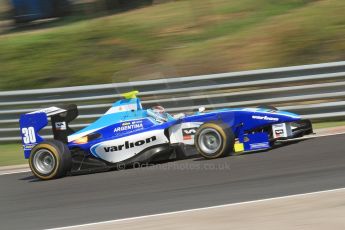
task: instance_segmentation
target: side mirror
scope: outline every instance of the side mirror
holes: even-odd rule
[[[206,110],[205,107],[199,107],[198,111],[200,112],[198,113],[201,113],[205,111]]]
[[[180,113],[173,116],[173,118],[177,120],[181,119],[185,117],[185,114],[184,113]]]

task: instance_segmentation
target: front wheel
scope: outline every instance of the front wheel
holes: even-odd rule
[[[31,151],[29,162],[30,168],[34,175],[39,178],[43,180],[47,180],[59,178],[64,176],[71,170],[71,166],[72,162],[70,152],[67,146],[63,143],[54,139],[53,141],[45,141],[35,146]]]
[[[198,151],[204,158],[208,159],[212,159],[222,157],[229,155],[232,151],[235,141],[235,137],[230,127],[224,124],[216,123],[206,123],[201,125],[198,130],[195,136],[195,146]]]

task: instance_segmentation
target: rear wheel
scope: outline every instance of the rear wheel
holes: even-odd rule
[[[222,157],[229,155],[232,151],[235,141],[235,137],[230,127],[224,124],[218,123],[205,123],[199,127],[197,132],[195,136],[195,145],[198,151],[204,158],[208,159],[212,159]]]
[[[63,143],[54,139],[53,141],[45,141],[37,145],[32,149],[29,160],[29,164],[32,171],[34,175],[43,180],[56,179],[65,176],[67,172],[71,170],[72,161],[70,152],[67,146]]]

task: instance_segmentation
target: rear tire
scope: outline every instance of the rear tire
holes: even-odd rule
[[[34,175],[39,178],[43,180],[57,179],[64,176],[71,171],[72,161],[70,152],[68,148],[65,144],[61,142],[56,140],[50,141],[45,141],[35,146],[31,151],[29,162],[30,168]]]
[[[213,159],[228,156],[232,152],[234,145],[235,141],[235,137],[230,127],[222,123],[205,123],[199,127],[197,132],[195,136],[195,145],[197,150],[204,158],[209,159]]]

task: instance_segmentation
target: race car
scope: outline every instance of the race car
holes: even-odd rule
[[[115,102],[107,112],[92,124],[76,132],[71,129],[69,125],[78,115],[77,105],[55,106],[21,115],[20,120],[21,135],[25,158],[28,159],[30,167],[34,175],[43,180],[47,180],[80,173],[111,169],[139,163],[157,162],[168,160],[181,159],[188,156],[184,146],[195,146],[199,154],[207,159],[211,159],[228,156],[234,153],[263,150],[275,147],[280,140],[292,140],[313,133],[312,125],[309,120],[304,120],[298,115],[292,113],[281,111],[269,106],[260,106],[256,108],[232,108],[207,111],[204,107],[191,114],[180,114],[172,115],[166,112],[164,108],[158,105],[148,109],[144,109],[139,98],[137,98],[138,91],[122,94],[123,99]],[[45,140],[38,132],[48,125],[50,119],[54,140]]]

